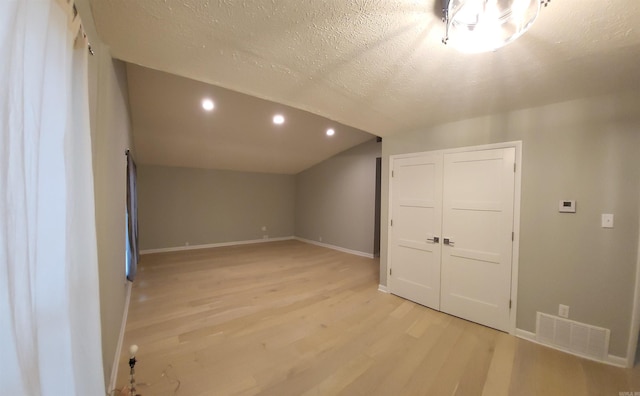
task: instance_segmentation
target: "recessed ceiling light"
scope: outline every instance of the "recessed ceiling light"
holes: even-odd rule
[[[326,135],[329,136],[333,136],[335,134],[335,130],[331,128],[329,128],[328,130],[327,128]]]
[[[278,125],[283,124],[285,120],[283,115],[278,114],[273,117],[273,123]]]
[[[203,109],[207,111],[211,111],[213,110],[215,106],[213,101],[210,99],[207,98],[202,100],[202,105]]]

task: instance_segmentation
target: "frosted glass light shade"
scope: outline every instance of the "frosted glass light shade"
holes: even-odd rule
[[[463,52],[483,52],[495,50],[511,42],[523,34],[534,22],[540,10],[540,0],[450,0],[447,9],[447,44]]]

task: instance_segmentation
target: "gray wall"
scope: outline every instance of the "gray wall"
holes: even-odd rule
[[[138,165],[139,218],[139,233],[141,250],[152,249],[197,245],[262,239],[266,233],[270,238],[294,236],[294,175],[285,175],[239,172],[234,171]],[[262,232],[261,226],[266,226],[268,231]]]
[[[570,319],[611,329],[610,354],[625,357],[632,307],[638,244],[640,191],[640,91],[588,98],[508,113],[460,121],[410,133],[386,137],[383,142],[382,224],[388,224],[389,155],[519,140],[523,141],[522,186],[517,328],[534,332],[536,311],[556,314],[560,303],[570,305]],[[386,285],[387,249],[387,226],[382,226],[381,283]],[[577,214],[560,214],[557,209],[559,199],[577,199]],[[615,213],[615,229],[600,228],[601,213]]]
[[[98,253],[102,344],[105,384],[109,383],[125,305],[126,293],[125,268],[125,219],[126,185],[126,161],[125,150],[132,147],[131,131],[128,104],[126,74],[124,64],[111,58],[108,47],[101,42],[96,34],[93,21],[87,0],[75,0],[95,55],[89,57],[89,73],[88,77],[89,89],[95,200]]]
[[[296,175],[295,236],[316,241],[323,237],[321,242],[361,252],[372,254],[374,249],[374,227],[376,158],[381,156],[381,144],[374,139],[337,155]]]
[[[145,165],[138,165],[140,246],[144,250],[209,244],[260,239],[266,234],[271,238],[296,236],[317,241],[321,235],[324,243],[367,253],[373,253],[374,231],[375,175],[375,159],[381,155],[381,144],[372,140],[337,155],[295,176]],[[267,226],[267,232],[261,230],[261,226]]]

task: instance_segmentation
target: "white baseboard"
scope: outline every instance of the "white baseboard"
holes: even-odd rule
[[[125,303],[121,325],[120,331],[119,335],[112,367],[110,380],[108,389],[108,393],[110,396],[116,388],[117,375],[118,371],[119,361],[120,355],[122,348],[126,326],[131,295],[132,286],[132,282],[127,281]]]
[[[594,361],[608,364],[613,366],[626,368],[628,363],[626,358],[621,357],[609,354],[606,359],[602,360],[595,359],[588,356],[585,356],[574,353],[571,351],[556,347],[556,346],[543,343],[539,342],[536,338],[536,334],[532,332],[527,331],[520,329],[516,329],[515,336],[519,338],[527,340],[534,343],[576,356]]]
[[[608,355],[606,361],[605,359],[605,363],[607,363],[611,365],[624,368],[628,368],[632,367],[629,363],[627,358],[625,358],[613,355]]]
[[[515,332],[515,336],[519,338],[527,340],[536,343],[538,343],[536,339],[536,335],[535,333],[516,328]]]
[[[164,248],[140,250],[141,255],[156,253],[172,252],[181,251],[212,248],[249,244],[264,243],[269,242],[289,240],[295,240],[328,248],[346,253],[368,258],[374,258],[374,254],[354,250],[315,241],[293,236],[286,237],[282,237],[262,239],[217,243],[200,245],[183,246]]]
[[[389,293],[389,291],[387,287],[388,286],[385,286],[381,284],[379,284],[378,289],[378,291],[385,293]]]
[[[373,253],[369,253],[358,251],[337,246],[324,243],[306,239],[298,237],[294,237],[296,240],[307,243],[327,248],[339,251],[350,254],[373,259],[374,257]]]
[[[262,239],[251,240],[237,241],[217,243],[200,245],[194,245],[173,247],[165,248],[151,249],[141,250],[140,255],[155,253],[173,252],[180,251],[202,249],[221,247],[230,246],[261,243],[289,240],[295,239],[292,235],[287,237],[281,237]]]

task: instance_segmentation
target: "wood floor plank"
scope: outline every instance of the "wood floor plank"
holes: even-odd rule
[[[434,323],[424,330],[421,337],[416,340],[408,351],[399,359],[395,360],[387,373],[383,376],[383,380],[377,386],[376,393],[382,395],[390,395],[395,394],[407,384],[414,375],[423,375],[415,369],[423,359],[430,354],[435,345],[438,343],[441,337],[446,330],[448,326],[438,323]]]
[[[476,339],[472,333],[471,327],[477,327],[473,324],[465,323],[460,336],[455,344],[449,349],[447,357],[443,364],[436,374],[438,381],[433,381],[427,392],[428,395],[455,395],[459,386],[460,381],[472,358],[474,350],[476,346]],[[472,394],[477,394],[477,390]]]
[[[484,396],[571,395],[617,395],[621,392],[640,392],[640,369],[624,370],[564,354],[378,291],[379,265],[377,261],[295,241],[284,241],[260,244],[146,255],[141,260],[137,279],[133,287],[117,382],[119,389],[128,383],[127,349],[130,344],[140,345],[136,369],[137,391],[144,395],[172,396],[227,395],[368,395],[480,395]]]
[[[343,365],[319,384],[303,393],[302,396],[312,396],[335,395],[340,394],[344,389],[347,386],[369,369],[375,362],[374,359],[364,355],[358,355],[347,363],[348,364]]]
[[[509,392],[510,379],[511,379],[515,354],[515,350],[517,339],[504,333],[495,335],[497,338],[490,365],[487,373],[487,377],[482,392],[482,396],[507,396]]]

